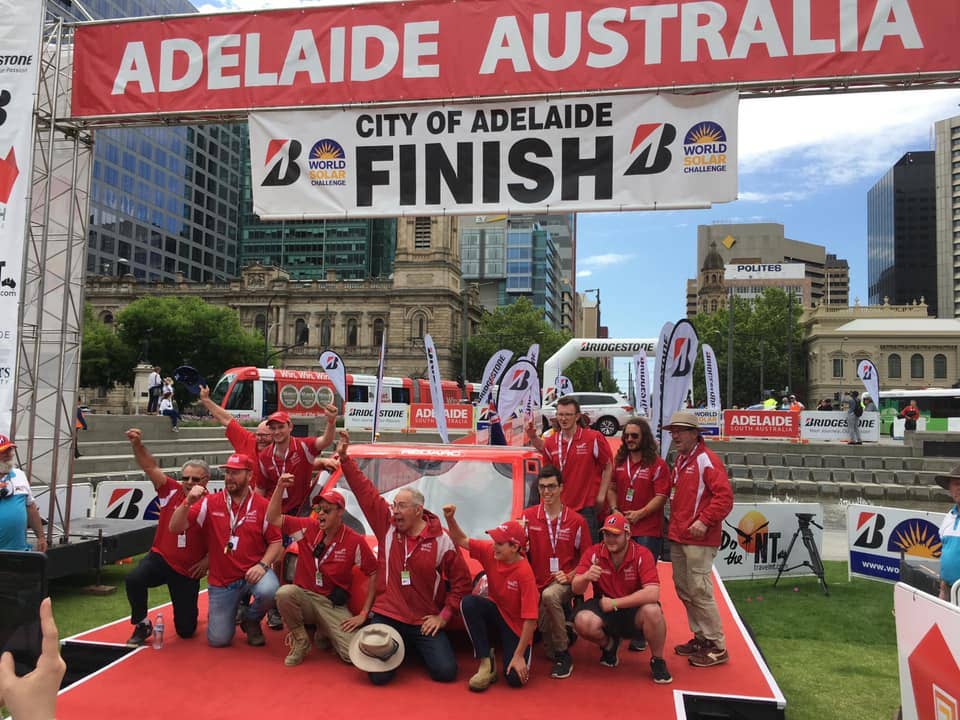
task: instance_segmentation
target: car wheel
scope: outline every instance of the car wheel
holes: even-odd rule
[[[616,419],[610,416],[604,416],[597,420],[594,427],[605,436],[613,436],[619,431],[619,425]]]

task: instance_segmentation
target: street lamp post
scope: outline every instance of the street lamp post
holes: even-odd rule
[[[728,289],[728,322],[727,345],[727,408],[729,409],[733,407],[734,349],[734,300],[733,287]]]
[[[601,301],[600,296],[600,288],[585,289],[583,293],[595,293],[596,297],[596,320],[595,337],[599,340],[601,327],[600,316],[600,305]],[[600,358],[599,355],[596,359],[595,382],[598,390],[602,390],[600,363]]]

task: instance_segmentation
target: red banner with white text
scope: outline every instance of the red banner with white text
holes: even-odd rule
[[[723,436],[730,437],[764,438],[773,439],[800,439],[800,412],[753,410],[725,410],[723,414]]]
[[[473,405],[444,405],[444,411],[448,430],[469,431],[473,429]],[[411,404],[410,413],[409,428],[417,430],[437,430],[433,406],[429,404]]]
[[[76,27],[74,48],[73,115],[82,117],[247,110],[251,108],[316,106],[606,91],[725,87],[843,79],[845,85],[869,84],[879,78],[910,77],[915,82],[960,70],[960,3],[925,0],[848,0],[844,2],[713,0],[709,2],[644,0],[618,5],[596,0],[419,0],[413,3],[378,3],[81,24]]]

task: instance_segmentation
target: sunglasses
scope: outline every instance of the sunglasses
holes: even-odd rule
[[[638,439],[642,436],[641,435],[640,433],[631,432],[627,433],[623,433],[623,437],[629,439]]]

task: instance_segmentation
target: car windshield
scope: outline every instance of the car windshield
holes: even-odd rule
[[[512,511],[514,485],[511,464],[474,461],[446,461],[411,459],[357,458],[358,466],[380,491],[389,503],[402,488],[416,488],[424,495],[426,508],[442,518],[443,505],[454,504],[458,506],[457,519],[466,534],[473,538],[485,538],[485,531],[509,519]],[[369,535],[373,533],[345,479],[341,476],[335,488],[345,496],[346,506],[345,521],[357,531]]]
[[[231,383],[232,383],[236,376],[235,374],[227,374],[222,376],[216,384],[211,393],[210,396],[215,404],[222,405],[224,397]]]

